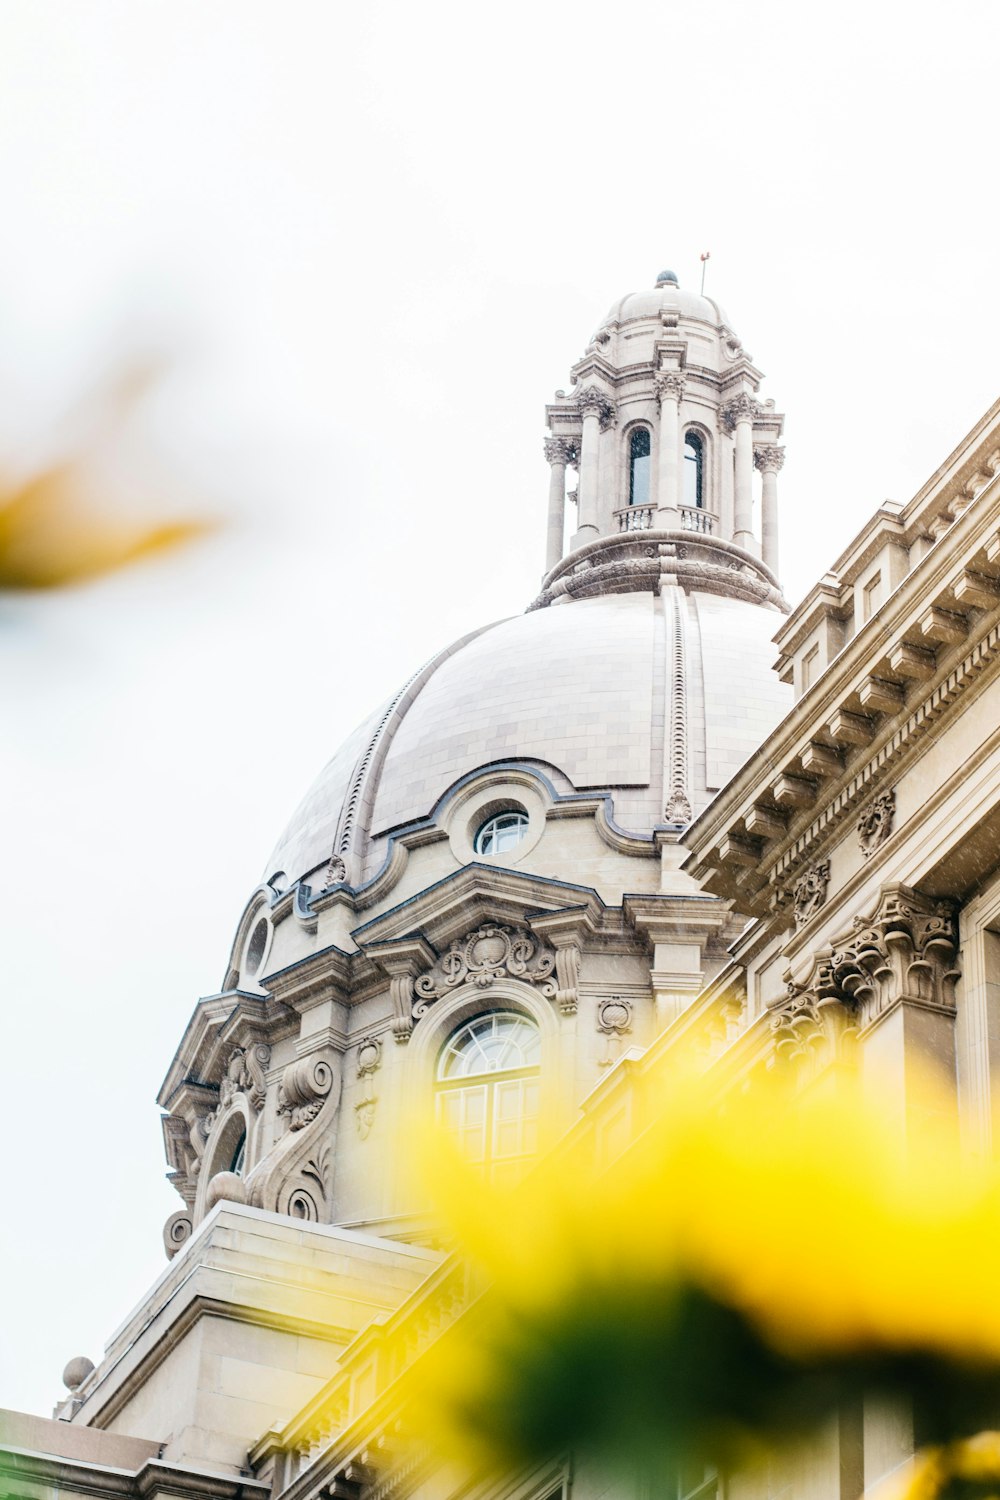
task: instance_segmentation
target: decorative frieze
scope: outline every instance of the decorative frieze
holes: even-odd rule
[[[857,824],[857,829],[860,851],[866,859],[873,855],[888,839],[893,829],[895,809],[895,789],[887,789],[878,794],[860,813]]]

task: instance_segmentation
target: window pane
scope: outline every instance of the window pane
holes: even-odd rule
[[[703,447],[700,439],[695,433],[688,433],[685,438],[684,451],[683,480],[684,493],[683,504],[691,508],[701,507],[703,503]]]
[[[647,429],[639,428],[632,433],[630,441],[629,504],[644,505],[649,504],[651,452],[650,435]]]

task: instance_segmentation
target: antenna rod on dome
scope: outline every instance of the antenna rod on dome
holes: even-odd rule
[[[710,257],[710,252],[703,252],[700,257],[702,267],[701,272],[701,284],[700,291],[703,296],[704,292],[706,265]]]

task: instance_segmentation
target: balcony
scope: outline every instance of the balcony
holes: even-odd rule
[[[614,513],[619,533],[637,532],[652,529],[656,521],[656,507],[651,505],[631,505],[617,509]],[[700,508],[679,506],[680,529],[705,535],[713,535],[715,517],[710,513]]]
[[[714,518],[712,514],[700,508],[680,506],[681,528],[688,531],[709,535],[713,534],[714,524]]]
[[[655,507],[648,505],[629,505],[614,512],[618,525],[618,531],[622,533],[646,530],[652,528]]]

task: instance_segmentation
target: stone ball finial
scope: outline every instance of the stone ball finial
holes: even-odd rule
[[[78,1356],[71,1359],[66,1365],[62,1375],[63,1383],[72,1394],[80,1388],[95,1369],[94,1363],[87,1356]]]
[[[679,285],[678,278],[674,271],[668,269],[660,272],[656,280],[656,286],[661,286],[670,285],[675,287]]]
[[[206,1195],[206,1210],[210,1210],[217,1202],[224,1200],[244,1205],[248,1201],[244,1181],[237,1173],[230,1171],[222,1171],[213,1176],[208,1185]]]

